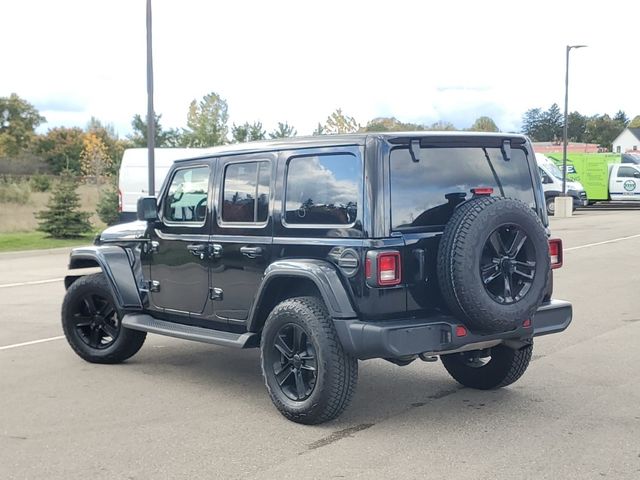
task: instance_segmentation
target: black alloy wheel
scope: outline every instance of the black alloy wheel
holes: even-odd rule
[[[73,320],[72,321],[78,337],[87,345],[92,348],[100,350],[110,347],[116,340],[120,333],[120,322],[115,307],[110,299],[105,296],[95,293],[87,293],[79,298],[71,312]]]
[[[484,246],[480,263],[480,274],[483,285],[490,297],[499,304],[510,305],[519,301],[530,289],[535,277],[536,269],[536,254],[534,246],[523,229],[513,224],[505,224],[494,230],[489,236]]]
[[[278,331],[274,339],[271,351],[272,355],[270,360],[275,378],[283,393],[290,399],[294,401],[302,401],[308,398],[313,391],[317,382],[317,358],[315,348],[307,332],[299,324],[289,323],[282,326]]]

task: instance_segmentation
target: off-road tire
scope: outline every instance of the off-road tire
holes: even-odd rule
[[[305,424],[319,424],[330,420],[340,415],[349,404],[357,383],[358,369],[357,359],[351,356],[344,351],[336,333],[332,320],[323,301],[319,298],[312,296],[303,296],[287,299],[276,305],[267,318],[261,337],[261,367],[266,386],[272,401],[283,416],[295,422]],[[312,342],[317,360],[317,377],[315,385],[308,398],[300,401],[294,401],[285,394],[276,380],[273,363],[273,351],[275,338],[282,328],[292,323],[303,328],[308,342]]]
[[[513,330],[525,320],[531,318],[543,301],[546,292],[550,266],[548,240],[544,227],[531,207],[518,200],[500,197],[481,196],[470,200],[459,207],[446,225],[439,244],[437,267],[439,286],[444,300],[453,315],[473,331],[484,333],[493,333]],[[506,225],[514,225],[523,230],[530,241],[529,248],[534,250],[536,269],[528,291],[520,298],[510,304],[501,304],[491,297],[482,281],[480,273],[480,265],[483,249],[491,234]]]
[[[131,357],[139,351],[145,341],[146,333],[125,328],[120,324],[121,316],[118,312],[118,334],[113,343],[106,348],[102,349],[93,348],[83,341],[75,326],[73,315],[78,303],[88,294],[98,294],[114,304],[111,290],[103,273],[97,273],[81,277],[72,284],[67,291],[62,304],[62,325],[65,336],[69,344],[76,354],[85,360],[92,363],[111,364],[121,363]]]
[[[484,390],[494,389],[507,386],[518,380],[525,372],[530,362],[532,356],[533,344],[531,343],[519,349],[515,349],[502,345],[491,348],[491,358],[484,366],[472,367],[464,360],[469,358],[469,352],[444,355],[440,357],[445,368],[454,379],[465,387]]]

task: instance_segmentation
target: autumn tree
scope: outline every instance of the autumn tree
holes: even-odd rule
[[[628,123],[627,128],[640,128],[640,115],[637,115]]]
[[[70,128],[62,127],[51,128],[45,135],[39,136],[36,146],[36,150],[45,160],[49,165],[54,174],[58,174],[66,169],[76,173],[81,173],[80,161],[84,146],[83,140],[85,133],[81,128],[75,127]]]
[[[27,101],[22,99],[17,94],[13,93],[8,97],[0,97],[0,155],[13,156],[28,148],[35,136],[35,128],[47,120],[40,115],[37,109]]]
[[[231,132],[233,143],[240,143],[259,140],[264,140],[266,137],[266,131],[264,130],[261,122],[257,121],[252,123],[246,122],[244,124],[238,125],[233,124]]]
[[[103,175],[109,175],[112,160],[110,157],[106,146],[100,137],[95,132],[88,132],[83,139],[83,149],[80,160],[82,174],[94,177],[96,185],[99,185]]]
[[[228,109],[227,102],[216,93],[212,92],[204,96],[198,103],[194,98],[189,107],[187,119],[187,127],[183,133],[183,145],[189,147],[208,147],[227,143],[228,125]]]
[[[340,108],[338,108],[328,117],[323,126],[323,134],[337,134],[354,133],[358,131],[360,127],[354,118],[344,114]]]
[[[284,138],[292,137],[296,136],[297,132],[295,128],[286,122],[278,122],[277,128],[272,131],[269,135],[271,139]]]
[[[361,128],[361,131],[368,132],[381,132],[404,131],[421,131],[425,129],[424,125],[402,122],[393,117],[378,117],[367,122],[366,126]]]
[[[133,144],[127,139],[124,140],[119,138],[112,124],[105,124],[95,117],[92,116],[86,127],[86,133],[92,133],[100,138],[106,149],[107,154],[110,160],[108,168],[104,173],[110,175],[116,175],[125,149],[133,147]]]
[[[487,116],[478,117],[470,128],[471,131],[484,132],[498,132],[500,131],[493,119]]]

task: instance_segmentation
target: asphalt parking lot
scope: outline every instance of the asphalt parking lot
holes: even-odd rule
[[[324,478],[585,479],[590,478],[639,479],[640,471],[640,211],[592,210],[578,212],[573,218],[552,220],[552,233],[565,241],[565,266],[555,274],[555,296],[574,302],[574,322],[564,334],[540,338],[535,344],[533,364],[521,380],[509,388],[485,393],[459,387],[439,364],[416,362],[405,368],[382,361],[361,362],[359,386],[351,406],[337,421],[314,427],[292,424],[279,415],[269,400],[260,373],[257,350],[241,351],[150,335],[140,353],[125,364],[112,366],[86,364],[71,351],[62,335],[59,317],[68,252],[0,255],[0,479],[285,478]]]

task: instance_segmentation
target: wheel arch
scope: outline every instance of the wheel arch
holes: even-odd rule
[[[269,313],[276,304],[287,298],[306,295],[317,295],[322,298],[332,318],[346,319],[358,317],[350,300],[350,296],[342,282],[336,268],[326,261],[311,259],[294,259],[292,260],[280,260],[273,263],[266,269],[264,276],[249,313],[247,328],[250,332],[260,331]]]
[[[69,270],[99,267],[104,274],[110,287],[117,306],[120,310],[142,310],[143,306],[136,280],[132,269],[131,258],[124,248],[117,246],[93,246],[73,249],[70,255],[69,264]],[[65,288],[69,288],[81,275],[67,275],[64,280]]]

